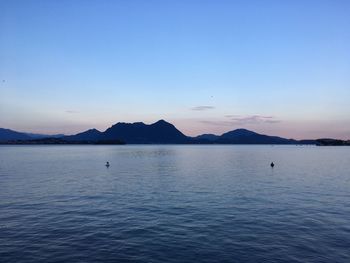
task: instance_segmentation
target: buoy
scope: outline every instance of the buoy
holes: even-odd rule
[[[275,166],[273,162],[271,162],[270,166],[273,168]]]
[[[107,161],[105,166],[108,167],[110,166],[109,162]]]

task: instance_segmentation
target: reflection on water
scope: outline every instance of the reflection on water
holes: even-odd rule
[[[0,146],[0,262],[57,262],[61,261],[78,262],[124,262],[262,262],[268,260],[274,262],[350,262],[350,172],[350,147],[250,146],[128,146]],[[105,167],[106,160],[110,162],[110,168]],[[269,164],[273,161],[276,166],[272,169]]]

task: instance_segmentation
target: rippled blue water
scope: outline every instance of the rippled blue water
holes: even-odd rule
[[[350,262],[350,147],[252,146],[134,146],[0,146],[0,262],[215,262]],[[275,161],[276,167],[271,170],[269,163]],[[112,164],[108,169],[104,165],[106,160]]]

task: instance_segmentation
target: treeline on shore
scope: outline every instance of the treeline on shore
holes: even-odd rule
[[[319,146],[350,146],[350,140],[346,140],[332,139],[317,139],[316,141],[316,145]]]
[[[61,138],[40,138],[42,139],[24,140],[11,140],[3,142],[0,142],[0,144],[13,145],[68,145],[66,144],[73,145],[83,145],[87,144],[96,145],[121,145],[125,144],[125,143],[119,140],[108,140],[88,141],[89,140],[83,141],[71,141],[65,140]]]

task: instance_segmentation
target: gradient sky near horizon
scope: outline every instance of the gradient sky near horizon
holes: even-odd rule
[[[66,1],[32,1],[0,0],[0,127],[23,131],[53,134],[58,133],[72,134],[94,127],[103,131],[116,122],[140,122],[151,123],[162,118],[172,123],[187,135],[197,135],[203,133],[221,133],[237,128],[245,128],[267,134],[296,138],[309,138],[332,137],[350,139],[350,1],[328,0],[253,1],[195,0],[174,0]]]

